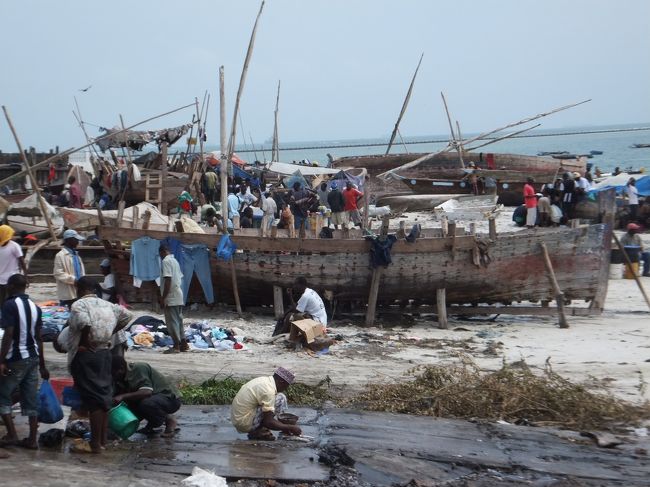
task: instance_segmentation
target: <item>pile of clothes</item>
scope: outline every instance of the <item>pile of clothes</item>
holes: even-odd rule
[[[192,349],[205,350],[211,349],[219,351],[232,350],[246,350],[248,349],[244,342],[245,338],[242,330],[236,328],[226,329],[212,325],[206,321],[194,323],[185,331],[185,336]]]
[[[42,329],[41,334],[43,342],[49,342],[53,341],[66,324],[69,318],[70,314],[68,307],[55,305],[53,302],[38,304],[42,311]]]
[[[230,350],[246,350],[247,348],[244,342],[245,338],[242,330],[236,328],[226,329],[216,326],[205,321],[191,324],[185,331],[185,337],[192,350],[215,350],[219,351]],[[173,345],[173,341],[169,334],[164,321],[151,316],[144,315],[136,319],[127,330],[127,343],[130,349],[150,349],[165,348]]]

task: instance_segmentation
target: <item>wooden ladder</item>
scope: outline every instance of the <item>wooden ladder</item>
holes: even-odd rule
[[[162,178],[161,174],[151,173],[153,174],[145,174],[145,201],[150,203],[156,205],[159,210],[162,211],[163,192],[162,183]]]

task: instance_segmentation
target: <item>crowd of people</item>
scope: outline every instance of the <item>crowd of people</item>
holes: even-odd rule
[[[72,445],[71,452],[99,454],[108,447],[108,418],[110,409],[123,403],[146,425],[138,432],[147,435],[159,434],[163,437],[172,437],[180,430],[174,414],[181,408],[181,395],[171,381],[148,363],[126,361],[125,356],[127,338],[124,331],[134,319],[130,311],[117,303],[119,297],[110,261],[106,258],[99,264],[104,280],[99,282],[85,274],[85,266],[76,248],[85,239],[73,230],[65,230],[61,251],[55,256],[54,269],[58,301],[71,310],[67,324],[54,340],[54,350],[67,354],[68,368],[89,419],[90,441],[78,441]],[[22,250],[12,239],[14,233],[10,226],[2,225],[0,229],[0,268],[1,314],[0,327],[4,333],[0,345],[0,413],[7,432],[0,442],[0,459],[10,456],[4,447],[38,448],[39,377],[46,382],[49,378],[41,335],[42,311],[27,295],[28,281]],[[294,381],[294,374],[281,366],[273,375],[254,379],[244,385],[234,399],[231,410],[232,425],[251,439],[262,440],[274,439],[272,431],[280,431],[289,435],[301,435],[301,429],[292,421],[283,423],[281,414],[287,410],[287,399],[283,393]],[[159,252],[161,260],[161,277],[159,303],[164,312],[166,325],[174,343],[165,353],[181,353],[189,350],[184,331],[182,310],[184,301],[180,283],[181,271],[178,263],[167,247],[161,244]],[[295,286],[301,297],[290,309],[295,319],[309,317],[327,325],[327,316],[323,302],[316,292],[308,288],[305,279],[299,279]],[[26,438],[19,438],[12,414],[12,406],[19,401],[22,415],[28,417],[29,433]]]

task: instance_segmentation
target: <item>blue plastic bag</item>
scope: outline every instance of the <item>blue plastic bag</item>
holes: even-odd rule
[[[49,381],[43,381],[39,391],[39,397],[38,420],[42,423],[53,424],[63,419],[63,411],[56,395]]]
[[[230,234],[224,234],[221,238],[218,245],[216,249],[215,248],[217,257],[226,261],[230,261],[237,248],[234,242],[230,238]]]

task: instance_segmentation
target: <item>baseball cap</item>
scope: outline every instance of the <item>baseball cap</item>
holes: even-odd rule
[[[70,229],[67,230],[63,232],[63,239],[74,238],[78,240],[78,241],[82,241],[87,240],[74,230]]]

